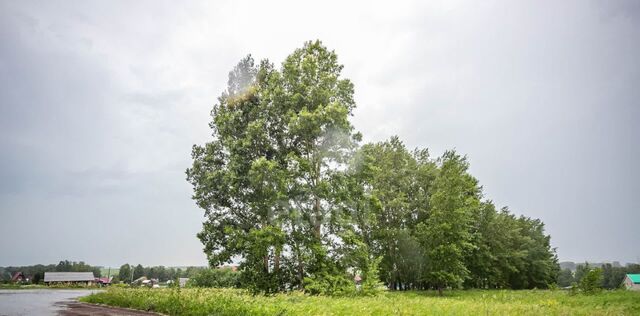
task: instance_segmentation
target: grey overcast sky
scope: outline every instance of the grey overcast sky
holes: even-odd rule
[[[148,265],[206,265],[197,236],[204,214],[194,205],[184,171],[190,164],[190,147],[209,140],[209,111],[226,85],[228,71],[247,53],[279,63],[306,40],[319,39],[338,53],[345,75],[355,83],[358,106],[352,121],[367,141],[379,141],[397,133],[409,147],[428,147],[434,156],[452,147],[469,156],[472,173],[483,183],[486,197],[518,214],[543,219],[561,260],[639,262],[640,254],[640,1],[470,1],[414,2],[394,1],[353,3],[324,1],[227,1],[186,2],[136,1],[0,1],[0,266],[58,262],[63,259],[82,260],[91,264],[117,266],[126,262]]]

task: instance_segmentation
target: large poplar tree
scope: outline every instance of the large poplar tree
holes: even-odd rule
[[[442,289],[448,287],[458,287],[470,275],[465,263],[465,254],[472,249],[470,229],[472,210],[478,207],[479,199],[479,193],[476,180],[467,173],[468,163],[465,158],[452,151],[448,151],[442,156],[440,169],[434,184],[434,191],[432,196],[430,213],[426,221],[417,225],[417,236],[425,248],[428,266],[425,279],[432,284],[442,293]]]
[[[194,200],[204,209],[207,219],[199,236],[203,243],[211,265],[217,265],[238,258],[243,262],[249,282],[262,290],[270,291],[280,289],[282,284],[296,283],[301,286],[304,278],[326,269],[344,271],[337,263],[339,259],[334,251],[339,240],[344,209],[339,207],[338,195],[342,189],[336,182],[344,173],[348,161],[359,137],[348,120],[355,106],[353,98],[353,86],[349,80],[340,78],[342,68],[335,53],[317,42],[306,42],[303,48],[295,50],[284,62],[280,70],[275,70],[267,60],[256,66],[251,56],[243,59],[230,74],[228,88],[219,99],[212,112],[213,140],[203,146],[194,146],[192,155],[194,160],[193,167],[187,170],[187,178],[194,187]],[[278,279],[282,259],[289,263],[285,275],[295,275],[296,281]]]

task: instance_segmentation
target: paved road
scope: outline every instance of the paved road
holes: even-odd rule
[[[78,297],[85,296],[96,291],[94,290],[61,290],[38,289],[34,290],[0,290],[0,316],[54,316],[58,315],[71,316],[85,315],[98,316],[126,315],[128,316],[153,315],[155,314],[133,311],[124,309],[110,308],[79,303],[77,301]]]

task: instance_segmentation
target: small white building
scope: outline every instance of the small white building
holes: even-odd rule
[[[640,291],[640,274],[626,274],[623,283],[626,289]]]

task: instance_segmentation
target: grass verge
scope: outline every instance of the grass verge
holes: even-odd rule
[[[553,291],[533,290],[529,291],[485,290],[457,291],[449,292],[445,297],[438,297],[434,292],[386,292],[374,297],[336,297],[310,296],[299,293],[281,294],[273,296],[253,296],[241,290],[227,289],[135,289],[114,288],[82,298],[81,301],[162,313],[170,315],[410,315],[611,315],[640,315],[640,293],[625,291],[606,291],[596,295],[571,295],[562,291]]]

